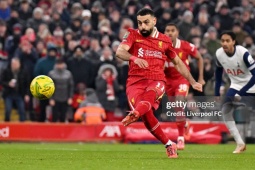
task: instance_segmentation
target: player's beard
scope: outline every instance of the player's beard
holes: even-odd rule
[[[150,34],[151,36],[152,31],[153,33],[153,28],[149,29],[151,30],[144,30],[144,29],[139,32],[143,35],[141,36],[148,37]]]

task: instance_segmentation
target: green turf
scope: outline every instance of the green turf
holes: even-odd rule
[[[49,170],[53,169],[66,170],[88,170],[92,169],[99,170],[134,170],[138,169],[151,170],[186,170],[184,169],[195,170],[199,169],[206,170],[228,170],[255,169],[255,145],[248,145],[246,152],[241,154],[231,154],[236,145],[187,145],[184,151],[179,151],[179,159],[168,159],[166,156],[164,146],[157,144],[153,145],[123,144],[79,144],[75,143],[69,144],[56,144],[46,143],[42,144],[36,143],[9,143],[0,143],[0,170]]]

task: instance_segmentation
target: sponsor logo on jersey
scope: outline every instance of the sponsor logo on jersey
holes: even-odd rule
[[[138,51],[138,57],[144,57],[144,55],[148,57],[151,57],[162,58],[162,52],[158,51],[148,50],[144,50],[143,48],[139,48]]]
[[[138,51],[138,57],[143,57],[144,56],[144,52],[143,48],[139,48]]]
[[[238,76],[244,74],[244,70],[243,72],[242,70],[238,68],[239,69],[226,69],[226,73],[234,76]]]
[[[136,42],[143,42],[145,40],[136,39]]]

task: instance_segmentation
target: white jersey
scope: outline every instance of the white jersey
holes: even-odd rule
[[[224,52],[223,48],[219,48],[216,52],[216,62],[218,67],[223,67],[223,68],[228,75],[231,81],[231,83],[230,87],[239,91],[241,89],[248,83],[252,76],[251,72],[249,71],[255,68],[255,63],[252,57],[249,53],[247,49],[239,45],[238,44],[235,48],[235,52],[233,56],[229,56]],[[254,85],[249,89],[248,88],[247,93],[255,93],[255,85]]]

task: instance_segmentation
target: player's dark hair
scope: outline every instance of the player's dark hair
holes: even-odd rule
[[[236,34],[232,31],[223,31],[220,35],[220,39],[221,39],[223,35],[229,35],[234,42],[235,40],[235,45],[239,45],[238,44],[236,40]]]
[[[172,23],[168,23],[166,26],[166,27],[169,26],[174,26],[179,32],[179,29],[177,25],[176,24],[171,22]]]
[[[140,9],[137,13],[137,16],[140,16],[138,15],[143,16],[148,15],[155,16],[154,11],[148,8],[144,8]]]

